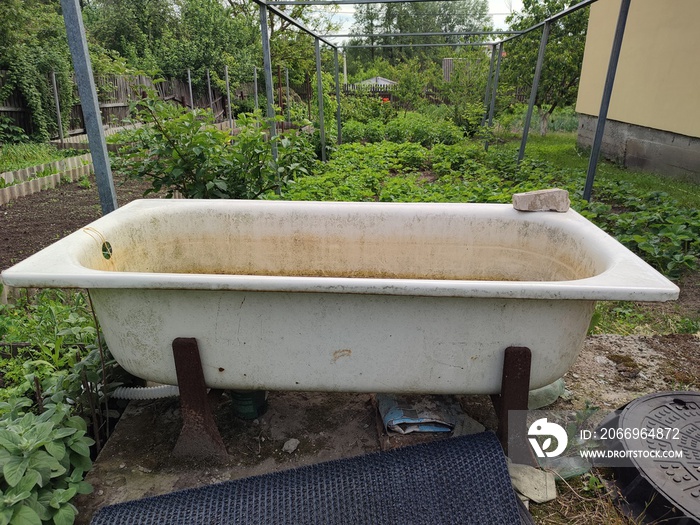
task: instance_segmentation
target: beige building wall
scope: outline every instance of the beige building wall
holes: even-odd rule
[[[671,132],[693,137],[700,137],[700,0],[632,0],[630,9],[608,115],[608,119]],[[614,32],[619,12],[620,0],[600,0],[591,6],[586,45],[576,108],[577,113],[598,116]]]

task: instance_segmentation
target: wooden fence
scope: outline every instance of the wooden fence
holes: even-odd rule
[[[0,117],[4,116],[8,118],[17,126],[27,131],[31,129],[31,115],[21,94],[15,90],[9,96],[6,100],[0,101]],[[0,90],[5,84],[6,71],[0,71]]]
[[[208,94],[195,98],[194,105],[190,99],[188,84],[177,79],[170,79],[154,84],[151,78],[144,76],[108,75],[95,77],[95,81],[103,124],[107,126],[118,126],[130,116],[130,104],[142,97],[144,88],[155,88],[162,98],[187,107],[212,108],[217,121],[223,120],[226,116],[226,97],[213,85],[211,105]],[[6,100],[0,102],[0,115],[9,118],[15,125],[24,129],[27,134],[31,134],[33,130],[31,112],[19,90],[14,90]],[[84,119],[75,82],[73,82],[73,100],[79,101],[72,106],[67,124],[69,135],[85,133]],[[6,71],[0,71],[0,90],[5,82]],[[52,106],[48,111],[54,115],[56,110]],[[48,87],[52,82],[47,77]]]

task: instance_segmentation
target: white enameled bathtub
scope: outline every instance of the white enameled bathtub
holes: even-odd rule
[[[142,200],[127,204],[2,273],[3,282],[14,287],[88,288],[109,348],[119,363],[135,376],[165,384],[177,383],[171,344],[176,337],[196,337],[208,387],[235,389],[453,393],[495,393],[500,391],[504,348],[524,345],[532,350],[531,388],[541,387],[563,376],[578,356],[597,300],[667,301],[678,297],[678,288],[611,237],[575,212],[520,212],[505,204],[437,204],[357,203],[203,200]]]

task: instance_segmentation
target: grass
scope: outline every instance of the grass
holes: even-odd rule
[[[588,474],[565,481],[560,479],[557,482],[557,499],[544,504],[530,504],[530,510],[535,522],[540,525],[587,525],[594,524],[617,525],[630,525],[630,521],[620,515],[613,503],[612,494],[605,489],[600,482],[596,474]],[[597,480],[595,484],[590,483],[591,479]]]
[[[603,161],[599,163],[595,180],[618,180],[632,183],[644,192],[650,193],[660,191],[667,193],[683,207],[700,208],[700,187],[695,183],[661,176],[656,174],[628,169],[607,161]],[[587,171],[590,151],[577,148],[576,139],[576,133],[551,133],[543,137],[534,133],[529,133],[526,156],[541,158],[561,168],[576,170]],[[499,147],[511,149],[515,152],[519,147],[519,140],[500,145]]]
[[[628,302],[618,302],[604,301],[596,304],[596,311],[592,328],[590,334],[616,334],[625,336],[634,335],[650,335],[691,334],[700,333],[700,312],[693,315],[688,312],[681,311],[675,303],[656,305]]]
[[[61,150],[50,144],[40,143],[20,143],[18,144],[8,144],[0,146],[0,173],[16,170],[59,160],[76,155],[74,150]]]

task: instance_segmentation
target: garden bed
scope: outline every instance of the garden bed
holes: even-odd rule
[[[583,410],[592,405],[608,411],[644,394],[661,390],[700,389],[700,338],[693,334],[674,334],[675,326],[651,325],[647,319],[669,319],[674,316],[696,316],[700,306],[700,275],[696,272],[686,272],[680,281],[681,295],[678,302],[652,305],[611,304],[618,318],[627,316],[627,327],[634,326],[633,335],[596,335],[588,338],[580,358],[565,379],[572,396],[558,402],[557,409]],[[6,268],[101,216],[97,191],[93,177],[88,177],[85,184],[64,184],[52,190],[23,197],[0,207],[0,269]],[[275,422],[275,427],[237,424],[233,434],[236,444],[225,475],[208,466],[191,466],[185,478],[172,478],[159,489],[164,491],[288,467],[301,462],[314,462],[343,453],[353,454],[378,445],[371,439],[358,449],[333,438],[336,429],[344,436],[341,416],[315,412],[311,406],[308,418],[316,417],[331,426],[317,428],[317,434],[293,457],[279,451],[288,436],[284,421]],[[609,500],[593,482],[592,488],[583,488],[587,478],[577,478],[568,482],[572,490],[562,483],[558,488],[564,493],[557,501],[532,508],[538,523],[626,523],[616,513]],[[152,456],[150,462],[142,463],[138,455],[131,461],[120,460],[109,467],[98,461],[89,479],[96,488],[94,495],[85,497],[78,505],[82,511],[103,503],[118,501],[105,499],[112,492],[120,492],[110,479],[120,479],[119,483],[131,483],[130,477],[151,478],[144,493],[155,493],[153,486],[160,468],[172,474],[174,468],[161,459],[167,456],[167,451]],[[131,452],[149,450],[154,439],[168,445],[173,437],[165,433],[174,424],[169,420],[162,422],[157,418],[174,416],[156,411],[153,420],[142,426],[143,433],[130,432],[129,447],[120,451],[128,457]],[[487,399],[465,397],[462,404],[472,416],[493,428],[494,417]],[[149,183],[117,180],[116,184],[118,204],[122,205],[143,195]],[[372,429],[369,422],[362,419],[360,435]],[[110,468],[121,471],[118,478],[106,473]],[[385,184],[400,182],[392,173]],[[295,433],[303,442],[304,430],[296,429]],[[310,191],[307,186],[296,191]],[[331,188],[344,188],[334,183]],[[358,408],[365,402],[358,399]]]
[[[61,185],[51,190],[21,197],[11,202],[0,205],[0,270],[5,269],[54,242],[56,240],[88,224],[101,216],[100,203],[94,176],[90,175],[83,184],[74,183]],[[125,183],[115,182],[118,203],[122,205],[135,199],[142,198],[144,191],[148,188],[147,184],[131,181]]]
[[[0,174],[0,206],[16,199],[42,191],[46,189],[53,188],[65,182],[75,182],[85,178],[94,172],[90,153],[56,161]]]

